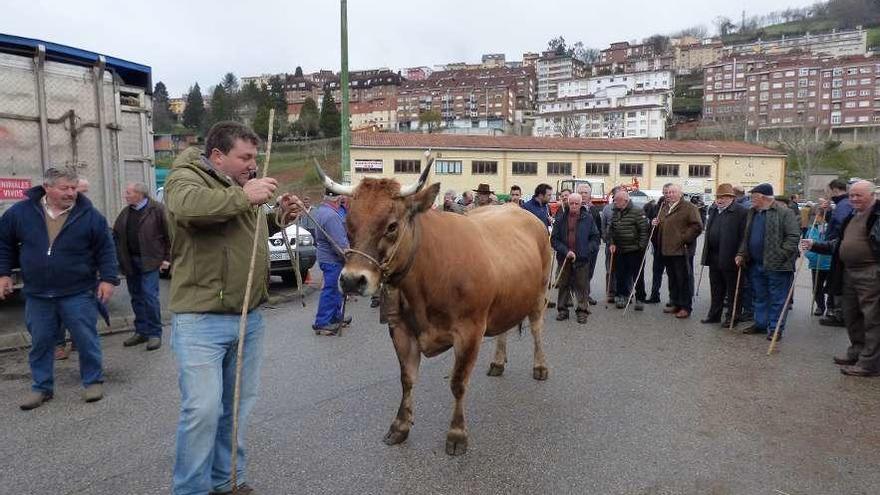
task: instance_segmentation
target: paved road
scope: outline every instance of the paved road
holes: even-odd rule
[[[309,330],[317,297],[310,294],[306,311],[293,301],[266,308],[268,328],[261,395],[249,432],[249,478],[261,494],[501,493],[678,494],[876,494],[880,488],[880,432],[880,380],[845,378],[830,362],[830,356],[845,347],[843,329],[820,327],[807,314],[808,279],[799,280],[796,309],[779,355],[765,356],[767,342],[760,337],[735,334],[699,323],[697,316],[706,311],[707,280],[694,318],[681,322],[662,314],[658,305],[622,318],[619,310],[597,306],[587,326],[548,320],[545,342],[551,373],[548,382],[532,380],[530,338],[512,335],[508,368],[501,379],[484,376],[492,351],[491,340],[484,343],[466,403],[471,448],[464,457],[448,458],[443,449],[452,403],[447,376],[452,360],[449,354],[424,361],[415,397],[416,423],[407,443],[390,448],[380,443],[400,400],[398,367],[387,333],[364,298],[349,305],[356,322],[343,337],[317,337]],[[167,346],[155,353],[121,348],[125,334],[105,337],[107,398],[95,404],[84,404],[78,397],[76,359],[59,365],[56,399],[33,412],[20,412],[15,404],[28,385],[25,353],[0,353],[0,493],[115,494],[168,493],[178,401],[174,361]]]

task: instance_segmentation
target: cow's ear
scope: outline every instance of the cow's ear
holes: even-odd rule
[[[424,188],[410,197],[409,209],[412,214],[424,212],[432,207],[440,190],[440,183],[436,183]]]

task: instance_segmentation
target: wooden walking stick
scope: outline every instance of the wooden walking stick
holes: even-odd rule
[[[812,281],[812,296],[810,308],[810,317],[813,314],[816,301],[818,284],[818,259],[817,262],[817,268],[813,274]],[[809,230],[805,233],[801,240],[806,239],[809,234],[815,227],[817,223],[819,216],[819,212],[817,211]],[[806,256],[805,252],[803,256]]]
[[[696,298],[699,294],[700,286],[701,286],[702,278],[704,271],[705,265],[701,264],[701,268],[700,269],[698,278],[696,288],[694,295]]]
[[[792,298],[795,285],[796,277],[806,258],[804,255],[801,261],[796,267],[792,277],[791,284],[789,289],[775,328],[767,353],[768,356],[774,352],[779,336],[780,330],[788,309],[789,304]]]
[[[558,274],[554,281],[548,287],[548,297],[545,298],[545,308],[551,308],[556,306],[554,302],[554,306],[550,306],[549,292],[551,288],[556,287],[558,288],[558,286],[564,272],[564,270],[568,262],[568,257],[565,257],[564,262],[560,265]],[[559,308],[561,310],[565,308]]]
[[[633,286],[626,303],[623,314],[625,315],[631,302],[632,301],[638,284],[638,280],[642,275],[646,260],[648,252],[647,245],[645,251],[642,258],[638,272],[633,282]],[[649,241],[653,236],[656,226],[657,225],[653,225],[648,237]]]
[[[742,266],[738,266],[736,283],[734,296],[733,303],[731,310],[729,330],[732,331],[735,325],[737,317],[737,307],[740,288],[741,277],[742,273]]]
[[[244,344],[246,333],[248,312],[255,268],[255,262],[258,245],[260,238],[260,225],[261,215],[257,206],[257,214],[248,274],[239,325],[238,340],[236,359],[235,377],[232,418],[233,422],[231,441],[231,471],[232,493],[237,493],[238,489],[237,480],[237,443],[239,428],[239,418],[241,387],[241,380],[243,360]],[[269,114],[268,134],[266,154],[261,173],[261,179],[266,177],[270,160],[273,138],[275,109],[271,108]]]
[[[611,251],[609,267],[608,273],[606,275],[606,289],[605,304],[605,308],[608,309],[608,298],[610,293],[611,279],[613,273],[614,267],[614,262],[616,251]]]

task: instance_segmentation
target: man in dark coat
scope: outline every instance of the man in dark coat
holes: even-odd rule
[[[578,323],[585,324],[589,313],[588,305],[589,287],[587,283],[590,260],[599,247],[599,230],[587,208],[583,207],[581,195],[574,193],[569,196],[569,208],[558,216],[551,235],[551,244],[557,256],[557,261],[562,268],[559,283],[557,307],[558,311],[556,319],[561,321],[569,318],[567,305],[573,289],[576,299],[576,311]]]
[[[522,206],[524,208],[532,213],[548,227],[550,227],[551,223],[548,205],[552,195],[552,188],[549,184],[541,183],[536,188],[533,197]]]
[[[128,204],[119,214],[114,224],[113,230],[120,270],[125,276],[135,318],[133,335],[124,341],[123,346],[130,347],[146,342],[146,350],[151,351],[161,348],[162,327],[159,294],[159,270],[167,270],[170,266],[170,240],[164,206],[149,197],[147,186],[142,183],[129,183],[125,190],[125,199]]]
[[[676,184],[664,185],[665,195],[665,202],[658,215],[652,223],[658,226],[656,230],[667,273],[672,306],[665,308],[664,313],[673,313],[676,318],[688,318],[692,311],[692,303],[694,288],[692,258],[694,254],[694,245],[703,228],[698,208],[690,202],[683,200],[681,187]]]
[[[705,323],[721,323],[725,298],[728,302],[727,311],[722,327],[728,327],[733,316],[737,321],[740,317],[741,302],[735,295],[738,271],[734,259],[737,253],[744,234],[748,210],[743,206],[735,202],[735,195],[732,185],[724,183],[718,186],[715,203],[709,208],[701,265],[709,267],[709,275],[711,294],[711,302],[708,315],[700,322]],[[738,308],[731,308],[736,298]]]
[[[644,252],[647,247],[649,233],[646,219],[641,209],[633,205],[628,192],[620,189],[613,198],[614,211],[610,227],[611,244],[610,249],[615,254],[617,262],[616,291],[615,303],[617,308],[624,308],[631,293],[639,272]],[[638,298],[635,303],[635,310],[643,310],[643,303]]]

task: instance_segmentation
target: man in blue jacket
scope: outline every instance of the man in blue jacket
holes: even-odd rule
[[[317,260],[322,271],[324,280],[313,328],[317,335],[337,335],[340,326],[350,323],[350,317],[343,320],[344,316],[342,311],[343,301],[343,295],[340,291],[338,285],[339,276],[344,265],[344,259],[337,249],[347,250],[349,244],[343,218],[340,214],[340,197],[331,192],[327,191],[320,207],[312,211],[312,215],[319,226],[316,233]]]
[[[588,304],[589,290],[588,277],[591,260],[599,248],[599,230],[589,210],[583,206],[581,194],[573,193],[568,198],[569,208],[558,215],[551,236],[551,243],[562,271],[559,277],[559,286],[557,306],[558,312],[556,319],[560,321],[569,319],[568,306],[572,290],[575,292],[577,322],[585,325],[589,313]]]
[[[820,199],[820,207],[826,211],[826,231],[825,236],[826,242],[830,242],[841,237],[843,225],[852,213],[853,209],[847,191],[847,183],[839,179],[835,179],[828,184],[831,200]],[[836,302],[835,294],[829,293],[827,304],[827,314],[819,319],[820,325],[826,326],[845,327],[842,311]]]
[[[22,410],[31,410],[54,397],[54,353],[56,333],[60,325],[67,327],[79,351],[81,377],[84,388],[83,397],[86,402],[95,402],[103,397],[102,353],[96,327],[99,301],[106,304],[118,283],[116,254],[107,221],[85,196],[76,193],[78,177],[74,170],[50,168],[44,174],[43,185],[34,187],[26,193],[27,198],[12,206],[0,219],[0,300],[12,293],[11,271],[16,262],[20,265],[24,282],[23,292],[26,299],[25,320],[32,339],[29,360],[33,383],[31,391],[19,405]]]
[[[551,198],[552,192],[552,188],[549,184],[542,183],[537,186],[531,199],[522,206],[524,208],[532,213],[540,219],[547,227],[551,226],[548,204]]]

